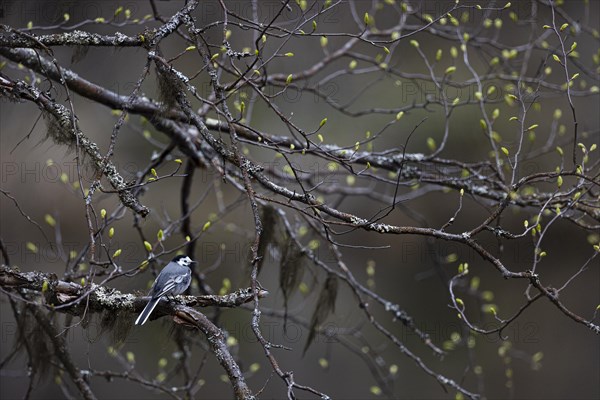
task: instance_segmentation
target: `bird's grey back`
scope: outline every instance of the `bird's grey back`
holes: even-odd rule
[[[172,289],[167,291],[162,295],[178,295],[184,292],[188,288],[191,281],[191,272],[190,268],[182,266],[176,263],[171,262],[161,271],[150,291],[149,295],[153,297],[159,294],[156,288],[164,288],[170,280],[174,279],[176,284]]]

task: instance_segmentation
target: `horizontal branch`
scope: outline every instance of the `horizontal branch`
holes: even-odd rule
[[[402,168],[402,178],[446,187],[482,198],[498,202],[506,198],[509,188],[499,181],[487,182],[479,182],[440,174],[443,167],[451,167],[468,170],[480,180],[487,178],[477,175],[476,170],[485,166],[480,163],[472,164],[436,157],[430,158],[420,153],[408,153],[393,155],[379,155],[364,151],[351,151],[342,146],[323,144],[311,149],[304,149],[302,143],[291,137],[259,132],[239,123],[231,123],[239,136],[258,145],[288,149],[295,146],[295,151],[363,166],[371,166],[394,172],[400,171],[402,163],[409,162],[415,163],[417,167],[406,165]],[[131,113],[142,115],[150,120],[161,120],[163,125],[169,120],[180,122],[189,122],[189,118],[181,110],[175,109],[165,110],[163,105],[145,97],[138,97],[131,103],[127,96],[120,95],[84,79],[74,72],[66,68],[60,68],[68,88],[85,97],[114,109],[126,110]],[[31,49],[12,49],[0,47],[0,55],[23,65],[56,81],[61,81],[61,75],[54,64]],[[537,207],[552,194],[538,193],[534,196],[521,196],[511,199],[511,204],[520,207]],[[211,118],[205,118],[202,122],[207,129],[220,132],[229,132],[231,124]],[[600,222],[600,212],[580,202],[575,202],[569,206]],[[176,141],[183,152],[190,155],[189,143],[171,136]],[[551,202],[551,207],[557,206],[564,208],[566,203],[565,199],[558,198]],[[422,166],[425,162],[432,165],[427,169],[436,173],[427,173]],[[172,134],[172,130],[163,130],[163,134]],[[554,177],[554,173],[547,178]]]
[[[32,37],[30,38],[21,33],[4,33],[0,34],[0,46],[14,48],[42,48],[42,46],[97,46],[120,47],[136,47],[141,46],[144,42],[143,36],[131,37],[118,32],[113,36],[74,30],[75,31],[53,34],[41,35],[27,34]],[[0,25],[0,31],[7,31],[10,29],[4,25]]]
[[[47,305],[56,306],[79,299],[72,307],[61,308],[60,310],[75,315],[82,316],[85,310],[97,312],[106,311],[125,311],[133,313],[141,312],[151,297],[119,292],[115,289],[97,285],[85,286],[76,283],[59,280],[55,274],[35,271],[31,272],[21,272],[16,268],[0,266],[0,288],[7,290],[14,289],[26,289],[30,291],[44,293]],[[166,315],[174,315],[178,312],[187,310],[179,307],[210,307],[210,306],[231,308],[236,307],[253,300],[253,293],[251,288],[246,288],[224,295],[176,296],[176,302],[161,301],[153,313],[154,318]],[[268,291],[262,289],[258,293],[259,297],[264,297],[268,295]],[[89,301],[84,302],[86,292],[89,293]]]

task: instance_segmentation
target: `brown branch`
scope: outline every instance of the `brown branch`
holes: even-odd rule
[[[257,131],[238,122],[225,122],[210,118],[201,119],[203,129],[229,133],[232,128],[240,137],[262,146],[273,146],[281,151],[285,148],[296,147],[295,153],[304,151],[309,154],[334,160],[341,163],[354,163],[359,165],[377,167],[395,173],[403,162],[423,163],[426,155],[418,153],[408,153],[390,156],[374,154],[366,151],[353,152],[352,157],[348,157],[348,149],[340,146],[320,144],[318,149],[303,149],[303,144],[297,140],[286,136],[280,136]],[[138,98],[130,103],[128,96],[122,96],[86,80],[64,67],[62,70],[68,87],[76,93],[114,109],[120,109],[145,116],[156,125],[173,125],[177,122],[189,121],[187,117],[181,110],[173,109],[164,110],[160,104],[146,98]],[[465,192],[474,196],[498,202],[504,202],[509,188],[498,182],[483,182],[479,184],[475,179],[467,180],[445,175],[429,174],[424,170],[407,166],[403,170],[403,179],[429,183]],[[60,80],[60,75],[52,63],[28,49],[9,49],[0,47],[0,54],[14,61],[22,64],[57,81]],[[478,163],[471,164],[435,157],[427,160],[433,165],[427,169],[436,169],[443,166],[467,170],[477,177],[476,168],[481,167]],[[175,129],[164,129],[160,130],[170,136],[187,155],[191,156],[196,151],[195,147],[190,141],[189,134],[174,135]],[[510,199],[511,204],[521,207],[535,207],[547,197],[544,192],[531,197],[523,196]],[[572,206],[577,210],[600,222],[600,209],[587,206],[578,201]],[[539,178],[551,179],[556,173],[536,174]],[[525,177],[520,180],[518,187],[530,180]],[[556,204],[563,207],[564,200],[557,199]],[[302,195],[298,194],[295,199],[301,199]]]
[[[180,319],[186,323],[190,324],[202,331],[205,335],[215,356],[226,372],[230,380],[234,390],[234,394],[237,399],[254,399],[252,392],[245,382],[243,375],[237,363],[231,354],[227,346],[223,332],[206,317],[203,313],[185,306],[175,306],[173,309],[176,318]]]

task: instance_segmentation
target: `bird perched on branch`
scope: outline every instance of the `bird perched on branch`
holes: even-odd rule
[[[149,295],[151,299],[135,321],[135,325],[142,325],[146,322],[156,306],[163,296],[173,296],[181,294],[187,290],[191,282],[191,270],[189,267],[194,261],[186,255],[177,256],[163,268],[155,280],[150,290]]]

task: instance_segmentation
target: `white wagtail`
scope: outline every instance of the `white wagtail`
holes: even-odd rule
[[[189,286],[191,282],[191,272],[189,265],[195,262],[191,260],[188,256],[180,255],[177,256],[163,268],[155,280],[150,290],[149,295],[151,299],[135,321],[135,325],[143,325],[147,320],[162,297],[170,295],[174,296],[183,293]]]

